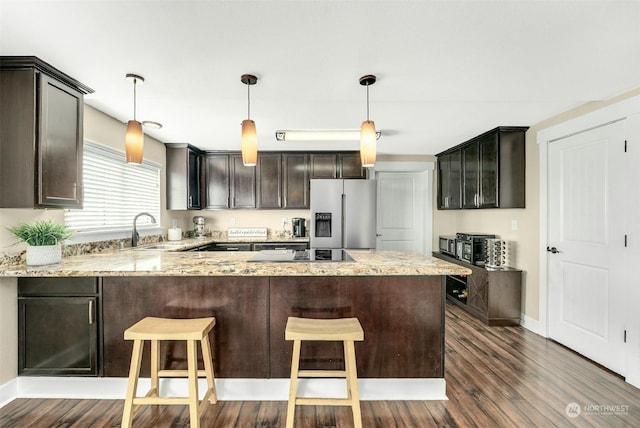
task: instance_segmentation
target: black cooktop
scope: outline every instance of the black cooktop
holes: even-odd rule
[[[296,250],[288,250],[282,249],[280,250],[263,250],[258,252],[247,261],[252,262],[311,262],[334,261],[355,261],[344,249],[318,249]]]

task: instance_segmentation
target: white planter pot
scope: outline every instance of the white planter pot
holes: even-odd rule
[[[54,264],[60,262],[62,257],[61,244],[56,245],[38,246],[28,246],[26,252],[26,264],[31,266]]]

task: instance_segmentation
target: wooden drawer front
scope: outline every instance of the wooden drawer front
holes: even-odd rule
[[[73,296],[94,295],[98,293],[98,282],[96,277],[66,277],[62,278],[18,278],[18,293],[20,297],[31,296]]]

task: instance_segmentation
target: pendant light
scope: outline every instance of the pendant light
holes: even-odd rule
[[[144,83],[144,78],[138,75],[129,73],[125,77],[133,80],[134,98],[133,120],[129,120],[127,126],[125,141],[126,162],[130,164],[141,164],[143,156],[144,137],[141,122],[136,120],[136,86],[138,82]]]
[[[245,74],[241,76],[241,82],[247,85],[248,103],[248,108],[247,119],[242,121],[241,148],[243,163],[246,166],[255,166],[257,161],[257,142],[256,129],[254,121],[250,119],[250,86],[257,83],[257,77],[249,74]]]
[[[369,86],[376,82],[376,75],[364,75],[359,80],[360,84],[366,86],[367,100],[367,118],[364,122],[363,120],[360,131],[360,150],[361,162],[363,167],[373,167],[376,160],[376,145],[377,135],[374,122],[369,120]]]

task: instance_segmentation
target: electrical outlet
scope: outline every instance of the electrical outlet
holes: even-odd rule
[[[517,220],[513,219],[511,223],[511,229],[513,230],[517,230],[518,228],[518,224]]]
[[[235,226],[236,224],[236,219],[235,217],[231,217],[230,220],[230,224],[231,226]]]

